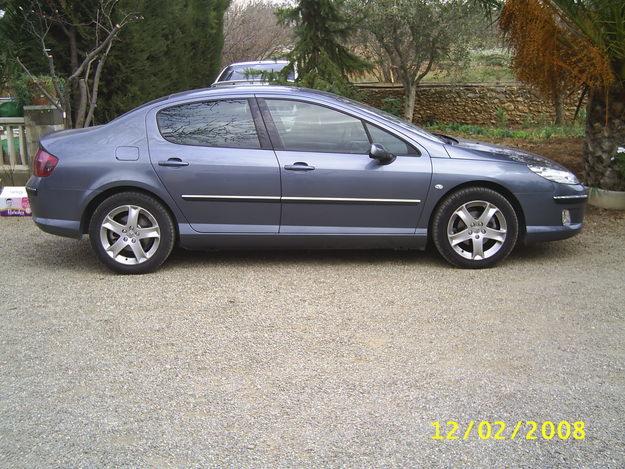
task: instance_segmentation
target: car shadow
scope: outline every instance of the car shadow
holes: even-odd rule
[[[190,251],[176,247],[163,267],[167,269],[208,266],[214,263],[247,266],[254,264],[284,265],[293,263],[304,264],[365,264],[388,263],[402,265],[408,264],[425,268],[449,268],[448,264],[438,255],[433,247],[429,246],[426,251],[408,250],[239,250]],[[56,271],[88,271],[100,273],[111,273],[98,260],[92,250],[88,239],[77,240],[47,236],[36,241],[36,246],[30,246],[28,252],[34,254],[22,256],[23,263],[38,267],[47,267]],[[571,243],[558,243],[557,249],[552,242],[525,246],[518,246],[504,263],[523,263],[535,261],[545,261],[554,257],[566,257],[577,255]]]
[[[566,242],[555,243],[549,242],[542,243],[538,243],[525,245],[521,244],[517,245],[506,261],[531,261],[537,259],[549,259],[555,254],[565,252],[569,250],[571,251],[571,256],[573,253],[573,249],[568,247]]]
[[[443,265],[444,263],[436,254],[430,251],[372,249],[368,250],[337,250],[323,249],[297,250],[289,249],[253,250],[249,249],[239,250],[191,251],[176,248],[166,263],[171,266],[194,265],[213,262],[247,265],[255,263],[267,263],[275,265],[284,263],[317,264],[342,264],[349,263],[353,264],[374,263],[424,263],[430,265]]]

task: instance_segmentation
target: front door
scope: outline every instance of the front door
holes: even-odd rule
[[[282,216],[280,232],[287,234],[338,234],[405,235],[414,234],[431,179],[431,164],[427,156],[422,156],[418,150],[395,135],[338,110],[312,103],[300,101],[265,98],[258,101],[268,126],[279,162],[282,176]],[[391,164],[383,165],[369,157],[370,142],[379,143],[398,157]]]
[[[281,187],[279,166],[274,151],[270,148],[255,100],[244,98],[228,98],[230,99],[189,102],[153,110],[148,117],[149,152],[152,164],[164,185],[195,231],[207,233],[277,233],[279,228]]]

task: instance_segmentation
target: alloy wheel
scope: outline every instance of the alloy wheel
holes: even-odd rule
[[[148,210],[136,205],[124,205],[111,210],[102,221],[100,228],[100,241],[106,253],[117,262],[128,265],[136,265],[145,262],[154,256],[160,244],[161,235],[160,228],[156,219]]]
[[[454,250],[463,257],[470,260],[482,260],[492,257],[502,248],[507,236],[507,222],[501,210],[496,206],[489,202],[477,200],[466,203],[455,210],[449,220],[447,228],[448,241]]]

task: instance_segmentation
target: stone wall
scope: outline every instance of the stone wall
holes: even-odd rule
[[[553,105],[547,100],[543,99],[527,87],[517,84],[496,85],[468,84],[428,84],[419,86],[417,91],[414,118],[415,123],[425,124],[434,122],[488,125],[498,125],[504,118],[509,125],[515,126],[530,123],[551,123],[554,119]],[[388,110],[388,104],[384,102],[385,98],[403,98],[403,86],[383,84],[358,84],[363,96],[363,101],[373,106]],[[567,98],[565,110],[566,120],[570,121],[574,115],[579,95]]]

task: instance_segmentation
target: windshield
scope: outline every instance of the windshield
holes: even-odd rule
[[[220,81],[228,81],[261,80],[263,79],[262,75],[265,73],[273,73],[281,71],[287,64],[283,63],[269,63],[267,64],[255,64],[235,66],[231,66],[224,74]],[[288,77],[289,80],[293,80],[295,75],[291,72]]]

